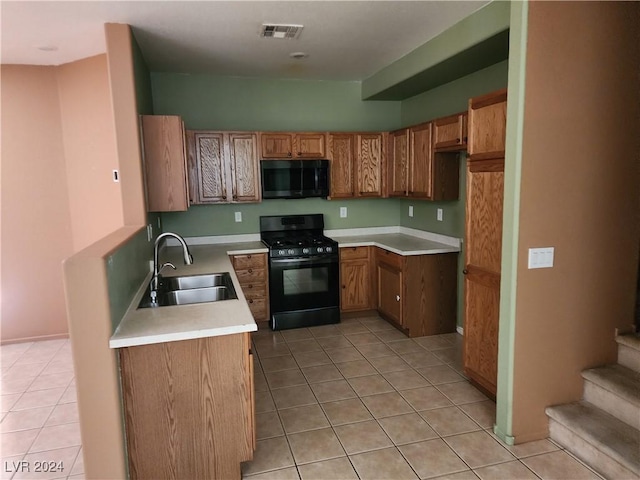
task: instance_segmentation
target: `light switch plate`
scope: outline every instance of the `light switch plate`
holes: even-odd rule
[[[242,222],[242,212],[235,212],[235,222]]]
[[[414,208],[411,204],[411,206],[409,206],[409,210],[408,213],[409,217],[413,217],[414,215]]]
[[[438,208],[437,211],[437,221],[443,221],[443,210],[442,208]]]
[[[347,218],[347,207],[340,207],[340,218]]]
[[[554,259],[554,247],[546,247],[542,248],[530,248],[528,258],[528,269],[549,268],[553,267]]]

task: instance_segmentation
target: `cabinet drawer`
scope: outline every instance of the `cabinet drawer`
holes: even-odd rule
[[[376,256],[378,262],[381,262],[396,268],[400,270],[403,268],[403,258],[402,256],[389,251],[378,248]]]
[[[340,255],[340,259],[343,260],[364,259],[368,259],[369,253],[369,247],[365,246],[361,247],[344,247],[339,249]]]
[[[266,254],[248,254],[246,255],[238,255],[232,256],[232,262],[235,270],[246,270],[257,267],[260,268],[266,268]]]
[[[250,284],[265,283],[267,276],[266,269],[261,267],[259,268],[252,268],[242,269],[236,270],[236,274],[242,286]]]
[[[241,284],[242,290],[246,299],[265,298],[267,295],[267,290],[265,282],[259,282],[253,283]]]
[[[247,299],[248,305],[251,312],[256,320],[262,319],[267,316],[267,312],[268,304],[266,298],[258,298],[254,299]]]

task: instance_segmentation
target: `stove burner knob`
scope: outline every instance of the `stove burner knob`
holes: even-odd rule
[[[295,253],[296,252],[292,249],[290,249],[286,252],[290,255],[294,255]]]
[[[317,252],[319,253],[323,253],[323,248],[321,247],[317,247]]]
[[[328,253],[331,253],[332,252],[332,248],[330,247],[326,247],[325,251]]]
[[[310,250],[309,248],[303,248],[302,252],[304,253],[302,254],[307,254],[311,251]]]
[[[278,250],[278,255],[282,255],[281,256],[286,254],[285,250]]]

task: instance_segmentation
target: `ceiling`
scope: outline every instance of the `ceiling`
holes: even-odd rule
[[[103,23],[127,23],[131,26],[151,71],[186,73],[214,73],[218,75],[355,81],[366,79],[490,2],[484,1],[161,1],[2,1],[0,5],[1,23],[1,60],[3,64],[58,65],[105,52]],[[298,39],[264,39],[259,36],[261,23],[289,23],[305,25]],[[291,52],[305,52],[309,57],[299,60],[288,57]]]

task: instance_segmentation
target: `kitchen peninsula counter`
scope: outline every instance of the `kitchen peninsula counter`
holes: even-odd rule
[[[182,247],[168,246],[160,252],[161,263],[170,262],[176,266],[176,270],[164,271],[164,276],[193,275],[229,272],[238,298],[215,302],[147,308],[137,308],[140,301],[151,279],[152,273],[147,276],[134,297],[130,306],[109,342],[111,348],[119,348],[248,332],[257,331],[257,325],[251,313],[230,259],[229,255],[265,253],[269,251],[260,241],[250,242],[202,245],[193,245],[189,247],[194,259],[193,265],[183,265]]]
[[[446,253],[455,253],[460,251],[459,240],[452,237],[434,236],[433,239],[420,237],[404,233],[385,233],[371,234],[351,235],[343,236],[338,233],[330,233],[328,236],[338,242],[340,248],[346,247],[375,246],[383,249],[403,256],[422,255]]]

